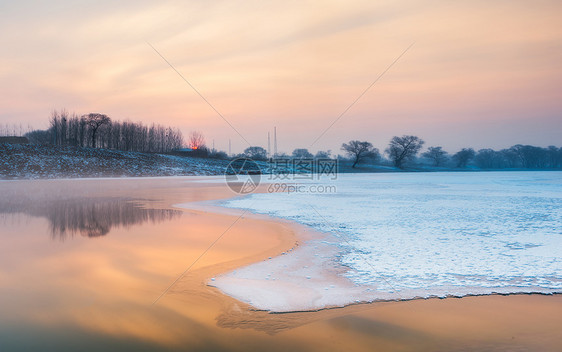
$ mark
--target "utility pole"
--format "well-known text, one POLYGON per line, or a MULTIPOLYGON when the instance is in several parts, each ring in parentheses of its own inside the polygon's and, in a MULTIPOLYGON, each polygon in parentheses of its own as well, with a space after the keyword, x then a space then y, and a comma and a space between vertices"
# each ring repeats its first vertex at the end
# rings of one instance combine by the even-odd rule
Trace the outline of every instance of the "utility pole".
POLYGON ((232 155, 231 150, 231 141, 229 138, 229 156, 231 156, 232 155))
POLYGON ((268 130, 268 140, 267 155, 269 157, 271 157, 271 146, 270 137, 270 133, 268 130))
POLYGON ((277 138, 276 127, 274 127, 274 157, 276 157, 278 152, 277 147, 277 138))

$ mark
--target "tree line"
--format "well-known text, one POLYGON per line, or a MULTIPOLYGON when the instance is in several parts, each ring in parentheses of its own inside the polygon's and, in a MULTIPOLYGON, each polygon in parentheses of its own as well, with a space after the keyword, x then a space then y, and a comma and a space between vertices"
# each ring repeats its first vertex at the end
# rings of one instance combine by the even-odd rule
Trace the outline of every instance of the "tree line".
MULTIPOLYGON (((368 141, 353 140, 342 144, 341 149, 344 153, 343 159, 347 159, 351 164, 351 168, 355 168, 360 164, 387 165, 402 169, 410 167, 430 166, 436 168, 458 168, 462 169, 474 166, 480 169, 557 169, 562 168, 562 147, 551 146, 544 148, 535 146, 518 144, 498 151, 488 148, 476 151, 472 148, 464 148, 451 155, 440 146, 429 146, 425 152, 420 153, 425 143, 420 137, 409 135, 394 136, 389 143, 383 154, 368 141)), ((270 157, 276 159, 321 159, 332 158, 331 151, 319 151, 315 154, 310 153, 308 149, 300 148, 294 149, 291 155, 280 153, 276 155, 269 156, 265 148, 258 146, 252 146, 245 149, 243 153, 234 156, 266 161, 270 157)), ((335 158, 342 158, 340 155, 335 158)))
MULTIPOLYGON (((428 166, 439 168, 465 168, 474 166, 483 169, 562 169, 562 147, 550 146, 546 148, 528 145, 517 144, 509 148, 498 150, 487 148, 476 151, 472 148, 464 148, 451 155, 440 146, 430 146, 424 152, 420 153, 425 143, 421 138, 411 135, 393 136, 383 154, 368 141, 353 140, 342 144, 341 149, 354 169, 360 164, 390 165, 401 169, 409 167, 428 166)), ((105 114, 91 113, 84 115, 70 114, 64 109, 60 111, 53 111, 49 119, 50 127, 46 130, 36 130, 24 134, 32 143, 99 148, 106 148, 126 151, 149 152, 170 152, 180 150, 184 145, 184 139, 180 130, 156 124, 146 125, 141 122, 122 121, 114 121, 105 114)), ((231 157, 222 151, 207 149, 204 137, 200 132, 192 132, 187 141, 192 156, 226 159, 242 157, 265 161, 270 157, 280 159, 323 159, 332 158, 331 151, 319 151, 314 155, 304 148, 297 148, 289 155, 282 153, 270 156, 264 147, 254 146, 246 148, 243 153, 231 157)))
POLYGON ((167 152, 181 148, 184 142, 180 129, 163 126, 158 124, 146 125, 141 122, 121 121, 112 120, 109 116, 99 113, 91 113, 80 116, 74 113, 70 114, 65 110, 59 111, 53 111, 49 119, 50 127, 46 130, 37 130, 27 133, 26 136, 32 143, 49 144, 60 146, 70 146, 113 149, 125 151, 150 152, 167 152))
POLYGON ((28 125, 25 127, 21 124, 12 124, 12 125, 5 123, 7 124, 0 124, 0 137, 21 137, 25 135, 23 134, 30 132, 32 129, 30 125, 28 125))
POLYGON ((265 161, 270 157, 276 159, 326 159, 331 158, 331 151, 319 151, 315 154, 310 153, 308 149, 302 148, 298 148, 293 151, 291 155, 284 153, 279 153, 275 155, 270 156, 265 148, 258 146, 250 146, 241 153, 232 157, 237 158, 249 158, 254 160, 265 161))
MULTIPOLYGON (((551 146, 544 148, 535 146, 518 144, 498 151, 488 148, 476 151, 472 148, 464 148, 452 155, 447 152, 440 146, 431 146, 424 152, 418 155, 425 142, 417 136, 405 135, 401 137, 396 136, 392 138, 384 153, 392 165, 398 168, 403 168, 408 165, 423 164, 435 167, 445 167, 466 168, 473 165, 481 169, 553 169, 562 168, 562 147, 551 146)), ((341 148, 352 161, 352 169, 358 164, 370 160, 375 163, 381 163, 382 155, 370 142, 354 140, 343 144, 341 148)))

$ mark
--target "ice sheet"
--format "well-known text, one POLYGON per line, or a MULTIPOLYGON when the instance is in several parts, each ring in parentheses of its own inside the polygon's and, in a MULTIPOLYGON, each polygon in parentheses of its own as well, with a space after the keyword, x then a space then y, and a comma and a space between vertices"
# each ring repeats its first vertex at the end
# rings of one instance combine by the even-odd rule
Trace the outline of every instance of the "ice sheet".
POLYGON ((273 193, 257 194, 224 202, 222 206, 248 209, 254 212, 292 220, 333 235, 323 241, 310 241, 304 246, 317 246, 317 253, 329 253, 329 257, 319 262, 313 260, 313 251, 298 259, 294 253, 287 254, 283 260, 293 263, 326 268, 350 280, 351 285, 337 283, 331 286, 324 282, 314 288, 318 299, 304 303, 289 298, 291 287, 311 287, 309 275, 319 275, 316 269, 269 283, 270 290, 253 290, 269 280, 265 275, 280 273, 280 264, 273 260, 255 264, 215 279, 211 284, 261 309, 278 311, 315 309, 361 301, 454 295, 539 292, 544 293, 562 293, 562 172, 494 172, 460 173, 341 174, 336 181, 321 181, 325 185, 336 185, 337 193, 273 193))

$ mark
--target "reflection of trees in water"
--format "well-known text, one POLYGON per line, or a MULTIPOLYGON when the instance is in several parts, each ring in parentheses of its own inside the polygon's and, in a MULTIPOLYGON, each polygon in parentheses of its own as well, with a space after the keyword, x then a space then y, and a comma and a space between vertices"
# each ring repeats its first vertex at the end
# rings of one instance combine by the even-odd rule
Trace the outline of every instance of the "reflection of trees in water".
POLYGON ((51 201, 33 202, 19 202, 11 203, 9 207, 4 204, 0 204, 0 212, 9 213, 23 213, 34 216, 45 217, 49 220, 52 239, 57 238, 64 241, 67 237, 72 237, 78 234, 87 237, 98 237, 106 235, 112 228, 122 226, 127 228, 133 225, 149 222, 156 223, 168 220, 181 216, 182 212, 178 210, 168 209, 153 209, 143 207, 138 200, 115 198, 82 198, 78 199, 59 199, 51 201))
POLYGON ((62 240, 69 236, 73 236, 77 234, 88 237, 97 237, 106 235, 112 227, 122 226, 127 228, 135 224, 140 224, 148 222, 155 223, 172 219, 177 216, 182 215, 181 211, 169 209, 156 209, 144 208, 137 202, 129 200, 115 199, 81 199, 83 200, 67 201, 54 203, 47 211, 45 215, 49 220, 51 224, 51 233, 54 238, 58 238, 62 240))

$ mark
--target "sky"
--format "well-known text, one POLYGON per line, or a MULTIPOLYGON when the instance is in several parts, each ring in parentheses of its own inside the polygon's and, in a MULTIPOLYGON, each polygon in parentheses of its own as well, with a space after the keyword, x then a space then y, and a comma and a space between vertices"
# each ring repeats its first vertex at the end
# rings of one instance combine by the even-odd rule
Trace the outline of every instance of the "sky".
POLYGON ((383 151, 393 135, 415 134, 426 141, 426 146, 441 146, 452 153, 464 147, 501 149, 515 144, 562 145, 562 1, 430 1, 56 1, 0 1, 0 125, 15 124, 42 130, 48 127, 48 117, 54 108, 79 113, 102 112, 114 119, 160 123, 180 128, 185 136, 195 130, 204 134, 208 145, 227 151, 230 139, 233 153, 241 152, 249 144, 267 147, 267 135, 277 126, 278 150, 290 153, 296 147, 340 153, 341 144, 353 139, 366 140, 383 151), (175 70, 191 83, 213 107, 209 106, 175 70), (151 45, 176 69, 170 67, 151 45), (358 101, 339 117, 358 97, 358 101))

